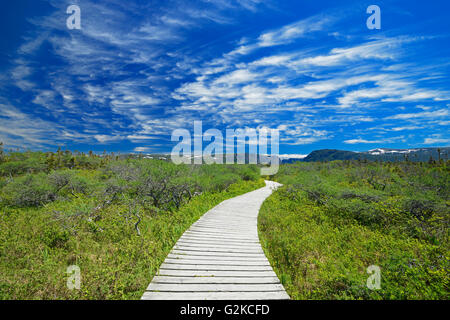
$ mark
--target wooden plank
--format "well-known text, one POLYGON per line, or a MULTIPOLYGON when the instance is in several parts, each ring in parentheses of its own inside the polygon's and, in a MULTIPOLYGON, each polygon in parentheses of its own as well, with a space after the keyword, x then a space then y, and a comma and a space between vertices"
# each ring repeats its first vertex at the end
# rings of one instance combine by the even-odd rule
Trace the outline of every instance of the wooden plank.
POLYGON ((245 242, 239 241, 221 240, 223 241, 213 240, 202 239, 194 238, 196 239, 190 238, 180 238, 177 243, 180 242, 201 245, 217 245, 221 246, 225 245, 234 246, 240 245, 241 247, 244 246, 249 246, 254 247, 258 246, 261 247, 259 243, 255 242, 245 242))
POLYGON ((253 249, 257 250, 262 249, 260 245, 254 244, 249 245, 249 244, 227 243, 213 243, 203 242, 183 241, 179 241, 178 240, 177 245, 189 247, 198 247, 219 248, 223 248, 238 249, 242 248, 253 249))
POLYGON ((141 299, 146 300, 282 300, 288 300, 289 297, 284 290, 283 291, 265 292, 211 292, 207 293, 197 292, 145 292, 141 299))
POLYGON ((261 246, 258 244, 254 244, 224 243, 199 242, 186 240, 178 240, 177 245, 185 247, 209 248, 222 248, 239 249, 243 248, 248 249, 262 250, 261 246))
POLYGON ((232 256, 237 257, 243 257, 258 258, 265 257, 263 252, 258 254, 247 253, 225 252, 204 251, 184 250, 178 249, 174 249, 170 252, 173 254, 186 255, 198 255, 209 256, 230 257, 232 256))
POLYGON ((257 217, 256 216, 254 217, 238 218, 234 215, 227 216, 223 215, 222 216, 221 218, 216 218, 208 217, 204 219, 200 220, 194 224, 192 225, 203 224, 216 224, 228 226, 231 225, 246 225, 253 224, 257 221, 257 217))
POLYGON ((238 231, 237 229, 236 231, 226 230, 219 228, 215 228, 197 227, 195 226, 190 228, 190 231, 206 232, 211 233, 218 233, 222 235, 239 236, 240 236, 244 234, 247 236, 254 234, 256 234, 256 231, 251 232, 251 233, 246 230, 238 231))
POLYGON ((192 270, 179 270, 163 269, 158 270, 158 275, 163 276, 163 275, 168 276, 196 277, 254 277, 258 278, 267 276, 268 277, 276 277, 276 274, 272 271, 261 271, 257 272, 253 271, 222 271, 218 270, 214 271, 192 270))
POLYGON ((202 237, 206 238, 225 239, 233 240, 246 241, 253 241, 258 238, 253 236, 245 237, 242 236, 238 237, 229 237, 215 233, 208 233, 191 231, 187 231, 182 235, 185 236, 202 237))
POLYGON ((231 253, 235 253, 256 254, 260 254, 263 252, 261 248, 255 249, 243 247, 239 249, 227 248, 213 248, 205 246, 201 246, 197 247, 192 246, 180 245, 176 244, 173 249, 180 250, 185 250, 201 252, 216 252, 231 253))
POLYGON ((152 279, 152 283, 161 283, 182 284, 186 283, 191 284, 200 284, 204 283, 211 284, 258 284, 279 284, 280 282, 277 277, 214 277, 186 277, 164 276, 156 276, 152 279))
POLYGON ((252 228, 253 221, 246 221, 248 222, 232 223, 215 223, 211 222, 207 223, 204 222, 200 223, 196 223, 191 226, 192 227, 214 228, 228 229, 232 229, 234 227, 239 228, 248 229, 252 228))
POLYGON ((183 236, 178 240, 181 241, 193 241, 205 243, 217 243, 222 244, 226 243, 233 244, 237 244, 248 245, 246 244, 253 245, 260 245, 260 243, 259 242, 255 240, 251 241, 247 240, 233 240, 227 239, 207 238, 195 237, 187 236, 183 236))
POLYGON ((251 262, 256 261, 261 261, 268 262, 266 258, 262 255, 254 257, 250 257, 244 256, 246 257, 232 255, 220 256, 202 255, 200 252, 199 255, 182 255, 170 253, 167 257, 168 259, 185 260, 197 259, 211 261, 227 261, 229 260, 237 262, 243 261, 247 261, 251 262))
POLYGON ((233 244, 254 245, 260 245, 259 241, 257 239, 247 240, 235 240, 228 238, 210 238, 206 236, 194 236, 196 237, 183 235, 178 241, 195 241, 199 242, 216 243, 222 244, 226 243, 233 244))
POLYGON ((190 228, 190 230, 197 229, 205 229, 205 231, 208 231, 210 229, 218 229, 223 230, 230 233, 237 233, 241 230, 238 229, 245 229, 242 231, 248 231, 249 229, 253 229, 250 225, 246 223, 247 224, 242 224, 238 226, 234 229, 230 227, 226 226, 210 225, 192 225, 190 228))
POLYGON ((210 232, 212 230, 222 230, 220 231, 226 234, 233 234, 238 233, 239 235, 246 234, 251 234, 255 231, 253 227, 240 225, 241 226, 225 226, 209 225, 201 225, 191 226, 190 230, 193 231, 195 230, 204 231, 210 232))
POLYGON ((208 218, 210 219, 202 219, 192 225, 194 225, 198 226, 202 225, 207 226, 216 226, 221 227, 238 226, 247 225, 245 226, 250 226, 254 223, 256 219, 240 219, 242 220, 233 219, 231 222, 229 218, 223 219, 214 219, 208 218))
POLYGON ((194 230, 189 230, 184 233, 184 235, 202 236, 222 238, 224 237, 228 238, 232 240, 255 240, 255 235, 237 235, 239 236, 232 235, 228 235, 226 236, 222 234, 215 232, 202 232, 194 230))
POLYGON ((158 283, 154 283, 152 282, 147 289, 147 291, 172 292, 259 292, 276 291, 280 291, 285 290, 281 284, 238 284, 188 284, 184 283, 183 285, 176 284, 158 283))
POLYGON ((230 220, 230 216, 227 216, 222 214, 219 218, 216 214, 216 216, 205 216, 196 222, 197 223, 217 223, 229 225, 230 224, 238 224, 242 223, 246 224, 249 223, 253 223, 257 220, 257 216, 250 216, 237 218, 234 214, 230 220))
POLYGON ((176 243, 183 242, 196 244, 200 244, 221 245, 237 245, 254 247, 255 246, 261 247, 260 243, 254 242, 235 241, 225 240, 225 239, 220 241, 216 240, 208 241, 210 240, 200 239, 196 239, 180 238, 176 243))
POLYGON ((175 264, 165 262, 160 266, 160 270, 164 269, 169 270, 191 270, 214 271, 253 271, 257 272, 262 271, 268 271, 272 270, 271 266, 254 266, 248 265, 244 266, 238 265, 239 266, 233 265, 208 265, 200 264, 196 265, 190 264, 183 264, 179 263, 175 264))
POLYGON ((225 234, 214 232, 210 232, 194 230, 188 230, 182 235, 185 236, 198 236, 210 238, 217 238, 222 239, 224 238, 232 240, 241 240, 245 241, 246 240, 253 241, 257 239, 257 233, 249 234, 244 233, 246 234, 235 235, 225 234))
POLYGON ((180 263, 184 264, 205 265, 225 265, 248 266, 270 266, 269 262, 264 260, 258 261, 253 261, 243 260, 239 261, 233 260, 216 260, 194 259, 175 259, 165 258, 164 263, 176 264, 180 264, 180 263))

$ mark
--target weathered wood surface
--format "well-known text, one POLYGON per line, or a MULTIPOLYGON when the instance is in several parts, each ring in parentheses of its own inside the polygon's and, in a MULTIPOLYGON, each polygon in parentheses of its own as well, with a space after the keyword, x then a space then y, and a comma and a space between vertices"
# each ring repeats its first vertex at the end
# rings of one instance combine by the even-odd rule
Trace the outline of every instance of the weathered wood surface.
POLYGON ((152 280, 141 299, 147 300, 231 300, 290 299, 270 265, 260 245, 257 228, 257 216, 262 203, 279 184, 275 182, 266 181, 266 186, 262 188, 231 199, 226 200, 207 212, 184 233, 160 267, 158 273, 152 280))

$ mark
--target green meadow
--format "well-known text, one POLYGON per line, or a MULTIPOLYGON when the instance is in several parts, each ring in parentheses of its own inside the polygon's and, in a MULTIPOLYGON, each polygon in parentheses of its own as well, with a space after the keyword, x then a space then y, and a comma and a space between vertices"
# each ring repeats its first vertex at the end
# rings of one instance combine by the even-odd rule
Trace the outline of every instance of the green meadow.
POLYGON ((282 165, 274 179, 284 186, 266 200, 261 209, 258 222, 261 241, 266 254, 288 293, 294 299, 449 299, 449 216, 450 195, 449 162, 414 163, 410 162, 385 163, 357 161, 335 161, 331 162, 299 163, 282 165), (380 288, 368 289, 367 280, 372 274, 367 269, 370 265, 378 266, 380 270, 380 288))
MULTIPOLYGON (((55 153, 31 152, 0 153, 0 299, 139 299, 160 265, 183 232, 208 210, 224 200, 265 186, 257 165, 176 165, 168 161, 106 154, 102 155, 75 153, 59 150, 55 153), (69 290, 67 286, 67 267, 77 265, 81 272, 81 289, 69 290)), ((269 178, 284 184, 263 203, 258 220, 259 235, 264 251, 291 298, 296 299, 449 299, 449 224, 450 186, 448 162, 401 162, 333 161, 322 162, 283 164, 276 175, 269 178), (380 289, 371 289, 367 287, 368 266, 378 266, 380 270, 380 289)))
POLYGON ((3 154, 0 173, 0 299, 139 299, 160 265, 183 232, 204 213, 224 200, 256 189, 265 185, 256 166, 221 165, 199 166, 175 165, 165 160, 139 159, 119 160, 112 156, 85 155, 59 151, 58 153, 40 153, 32 152, 3 154), (76 264, 81 272, 81 290, 69 290, 67 286, 67 267, 76 264))

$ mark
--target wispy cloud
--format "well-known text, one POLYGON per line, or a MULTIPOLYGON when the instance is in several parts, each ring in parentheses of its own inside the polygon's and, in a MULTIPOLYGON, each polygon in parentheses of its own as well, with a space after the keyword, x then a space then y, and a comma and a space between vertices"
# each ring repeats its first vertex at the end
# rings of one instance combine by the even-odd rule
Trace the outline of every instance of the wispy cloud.
POLYGON ((395 137, 380 139, 368 140, 360 138, 354 139, 345 140, 344 143, 349 144, 383 144, 392 143, 399 140, 404 140, 405 137, 403 136, 399 136, 401 137, 395 137))
POLYGON ((422 143, 429 145, 433 145, 440 144, 447 145, 450 143, 450 139, 446 138, 443 138, 441 134, 435 134, 430 137, 425 138, 424 142, 422 143))
POLYGON ((438 118, 444 118, 449 116, 450 114, 448 107, 447 109, 441 109, 434 111, 427 111, 423 112, 411 113, 398 114, 384 118, 387 119, 400 119, 404 120, 408 119, 427 118, 435 119, 438 118))
POLYGON ((343 143, 349 145, 415 142, 429 144, 446 140, 446 136, 432 136, 434 130, 448 128, 450 93, 448 83, 448 62, 436 57, 422 58, 427 46, 436 46, 435 33, 419 36, 405 35, 404 30, 392 28, 389 32, 376 33, 348 27, 356 22, 346 7, 338 15, 324 8, 321 13, 313 12, 296 21, 280 10, 278 18, 266 24, 259 22, 272 14, 272 3, 258 0, 181 1, 153 3, 130 1, 77 1, 82 11, 82 30, 67 31, 65 24, 65 2, 51 0, 52 10, 48 15, 27 18, 34 27, 22 39, 0 79, 2 86, 3 110, 10 110, 1 116, 0 138, 15 146, 39 146, 64 143, 86 143, 108 145, 126 143, 128 148, 151 148, 140 144, 169 139, 171 129, 191 127, 193 120, 203 120, 208 127, 280 128, 282 144, 292 151, 302 153, 302 147, 322 143, 343 143), (397 137, 398 132, 405 132, 409 137, 397 137))

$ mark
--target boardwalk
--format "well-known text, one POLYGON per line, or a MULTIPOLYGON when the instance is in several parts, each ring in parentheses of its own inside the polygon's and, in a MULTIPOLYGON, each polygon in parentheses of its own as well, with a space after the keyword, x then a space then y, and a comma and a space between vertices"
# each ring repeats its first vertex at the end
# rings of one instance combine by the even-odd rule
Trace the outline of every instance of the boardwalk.
POLYGON ((206 213, 184 233, 160 267, 159 272, 152 280, 142 298, 146 300, 203 300, 208 299, 239 300, 249 299, 253 300, 266 299, 290 299, 270 265, 260 246, 257 229, 257 216, 262 203, 279 184, 266 180, 266 187, 224 201, 206 213))

